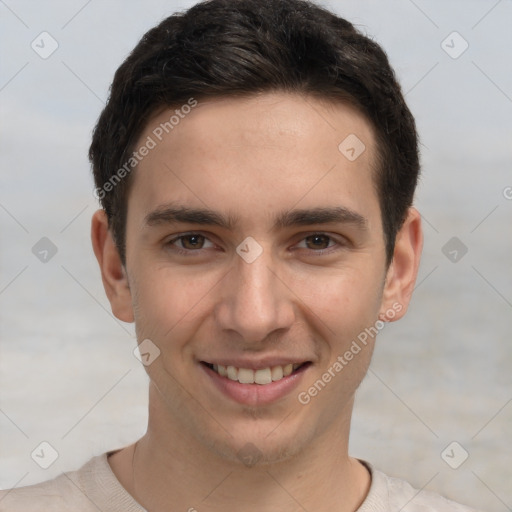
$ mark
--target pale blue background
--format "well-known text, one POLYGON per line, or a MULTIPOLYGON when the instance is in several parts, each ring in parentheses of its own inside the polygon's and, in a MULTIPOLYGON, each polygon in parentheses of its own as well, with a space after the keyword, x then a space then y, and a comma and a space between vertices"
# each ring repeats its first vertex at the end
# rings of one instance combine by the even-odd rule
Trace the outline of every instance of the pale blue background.
MULTIPOLYGON (((383 2, 356 0, 325 3, 375 37, 386 49, 402 83, 421 135, 423 172, 416 203, 425 217, 425 250, 415 297, 406 319, 387 327, 379 339, 371 370, 360 389, 354 415, 350 452, 391 474, 485 510, 499 512, 512 509, 512 397, 511 346, 512 310, 511 233, 512 201, 506 199, 502 191, 512 184, 512 74, 510 62, 512 43, 512 1, 422 1, 396 0, 383 2), (441 458, 440 452, 455 439, 469 452, 469 458, 458 470, 451 469, 441 458), (469 49, 455 61, 444 52, 440 43, 454 30, 468 41, 469 49), (455 235, 468 247, 468 253, 455 265, 440 250, 455 235)), ((149 1, 4 1, 0 2, 1 65, 0 286, 0 488, 30 484, 80 466, 91 456, 132 442, 146 430, 147 377, 132 353, 135 343, 132 327, 112 319, 89 241, 89 219, 97 206, 86 156, 92 128, 106 98, 114 71, 145 31, 172 12, 193 2, 149 1), (60 452, 57 461, 47 470, 39 469, 29 454, 44 439, 60 452), (60 43, 56 52, 44 61, 30 47, 31 40, 46 30, 60 43), (45 235, 59 248, 56 256, 44 265, 31 252, 32 246, 45 235)))

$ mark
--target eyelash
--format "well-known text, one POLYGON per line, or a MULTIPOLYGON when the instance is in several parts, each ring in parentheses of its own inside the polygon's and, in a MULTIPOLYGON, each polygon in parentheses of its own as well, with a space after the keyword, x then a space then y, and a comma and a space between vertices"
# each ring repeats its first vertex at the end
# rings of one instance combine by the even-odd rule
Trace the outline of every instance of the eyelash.
MULTIPOLYGON (((211 242, 208 237, 198 232, 190 232, 177 236, 165 243, 165 246, 171 247, 172 251, 179 255, 186 256, 192 256, 192 253, 198 253, 200 254, 203 249, 183 249, 173 246, 174 243, 185 238, 196 236, 200 236, 211 242)), ((320 250, 308 249, 304 249, 318 256, 333 252, 333 250, 338 250, 347 244, 345 244, 326 233, 322 232, 314 232, 309 234, 308 234, 298 242, 302 242, 308 238, 316 236, 324 236, 329 239, 329 243, 334 242, 336 245, 320 250)))

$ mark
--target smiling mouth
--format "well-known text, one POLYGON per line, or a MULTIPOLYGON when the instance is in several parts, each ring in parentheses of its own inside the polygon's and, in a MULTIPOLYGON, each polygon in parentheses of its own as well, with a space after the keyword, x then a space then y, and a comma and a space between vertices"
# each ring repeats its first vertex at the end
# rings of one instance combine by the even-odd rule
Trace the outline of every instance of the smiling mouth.
POLYGON ((201 364, 206 366, 219 375, 242 384, 251 384, 266 385, 283 379, 294 373, 302 370, 311 364, 310 362, 298 363, 291 363, 284 365, 279 365, 256 370, 245 368, 239 368, 232 366, 228 366, 213 364, 202 361, 201 364))

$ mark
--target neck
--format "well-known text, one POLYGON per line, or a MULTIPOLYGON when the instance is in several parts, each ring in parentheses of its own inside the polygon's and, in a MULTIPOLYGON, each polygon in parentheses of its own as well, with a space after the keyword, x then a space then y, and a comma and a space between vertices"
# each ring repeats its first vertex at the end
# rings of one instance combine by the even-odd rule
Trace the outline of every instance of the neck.
POLYGON ((368 471, 362 464, 348 456, 348 439, 350 415, 341 422, 335 431, 326 431, 317 436, 306 448, 293 456, 270 464, 246 466, 240 462, 221 457, 203 441, 193 438, 186 429, 180 429, 175 420, 161 413, 163 409, 156 392, 150 385, 150 411, 147 432, 136 444, 126 448, 116 461, 110 461, 113 471, 127 490, 143 507, 152 512, 168 511, 170 502, 176 510, 207 510, 213 512, 235 508, 245 512, 278 510, 282 511, 311 510, 321 511, 336 510, 343 512, 355 511, 364 500, 369 490, 370 478, 368 471))

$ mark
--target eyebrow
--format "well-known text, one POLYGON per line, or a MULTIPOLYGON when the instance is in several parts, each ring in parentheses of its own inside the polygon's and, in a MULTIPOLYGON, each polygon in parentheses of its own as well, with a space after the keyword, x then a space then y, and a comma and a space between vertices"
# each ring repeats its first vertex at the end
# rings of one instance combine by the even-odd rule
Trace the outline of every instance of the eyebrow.
MULTIPOLYGON (((145 217, 145 226, 155 226, 176 223, 182 223, 215 226, 233 231, 239 221, 235 216, 226 216, 221 213, 205 208, 191 208, 183 205, 167 204, 158 207, 145 217)), ((317 224, 339 223, 352 224, 365 231, 368 227, 368 220, 360 214, 347 208, 339 206, 340 207, 321 207, 309 209, 296 209, 279 213, 274 220, 273 230, 317 224)))

